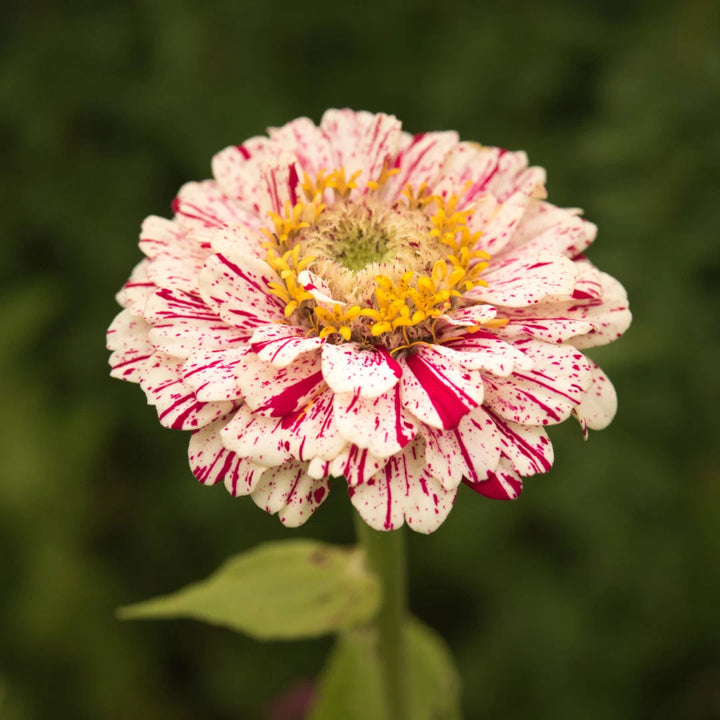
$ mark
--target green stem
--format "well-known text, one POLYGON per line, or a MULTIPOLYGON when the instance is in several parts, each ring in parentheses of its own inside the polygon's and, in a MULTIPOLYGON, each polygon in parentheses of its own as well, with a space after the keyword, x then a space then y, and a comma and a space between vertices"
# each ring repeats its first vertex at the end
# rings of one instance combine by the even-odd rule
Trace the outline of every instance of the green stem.
POLYGON ((365 552, 369 566, 379 577, 382 588, 381 606, 375 620, 378 637, 378 651, 385 685, 387 704, 392 720, 409 720, 409 691, 404 629, 407 610, 407 577, 404 534, 402 529, 389 532, 378 532, 366 525, 359 515, 355 514, 356 532, 359 541, 365 552))

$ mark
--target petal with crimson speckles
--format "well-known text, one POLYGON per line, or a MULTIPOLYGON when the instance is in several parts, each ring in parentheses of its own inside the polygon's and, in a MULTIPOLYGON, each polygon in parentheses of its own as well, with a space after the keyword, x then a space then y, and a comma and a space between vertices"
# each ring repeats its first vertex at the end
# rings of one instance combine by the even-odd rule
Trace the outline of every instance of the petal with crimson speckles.
POLYGON ((185 382, 194 392, 198 400, 205 402, 237 400, 241 397, 241 391, 237 376, 237 367, 249 351, 244 347, 210 351, 202 350, 195 351, 183 366, 183 378, 185 382))
POLYGON ((385 466, 389 459, 376 457, 366 449, 360 448, 356 445, 347 445, 344 450, 331 461, 328 470, 328 474, 334 477, 344 476, 350 486, 362 484, 385 466))
POLYGON ((158 350, 179 358, 187 359, 199 346, 205 350, 226 349, 243 345, 249 338, 248 331, 229 326, 198 297, 178 290, 160 289, 148 299, 145 310, 145 317, 152 326, 149 336, 151 341, 158 350))
POLYGON ((201 403, 197 400, 193 391, 182 379, 182 360, 157 352, 148 361, 140 384, 148 399, 148 403, 156 407, 161 424, 168 428, 180 430, 196 430, 227 414, 234 407, 232 402, 201 403))
POLYGON ((527 371, 516 371, 507 378, 485 377, 486 388, 485 403, 494 413, 507 420, 524 425, 544 425, 560 423, 567 418, 575 407, 580 403, 592 381, 591 368, 586 358, 570 345, 551 345, 537 341, 529 341, 515 344, 533 359, 534 369, 527 371))
POLYGON ((307 337, 307 332, 305 328, 281 324, 271 324, 258 327, 253 333, 250 346, 260 359, 277 367, 285 367, 296 359, 299 355, 316 350, 324 344, 324 340, 317 337, 307 337))
POLYGON ((563 255, 547 255, 512 259, 502 263, 492 263, 483 276, 488 283, 488 287, 477 286, 467 293, 466 297, 497 305, 512 307, 522 307, 538 303, 551 296, 571 294, 576 282, 578 271, 574 263, 563 255))
POLYGON ((278 368, 264 362, 253 354, 249 354, 238 369, 238 376, 245 400, 252 409, 269 416, 284 417, 301 410, 312 400, 318 396, 326 387, 322 375, 319 352, 308 352, 300 356, 287 366, 278 368))
POLYGON ((579 216, 578 211, 560 208, 545 202, 533 201, 528 207, 510 241, 504 249, 504 255, 537 254, 558 253, 574 259, 594 241, 598 228, 592 223, 579 216))
POLYGON ((113 352, 110 358, 111 376, 130 382, 140 383, 146 363, 154 353, 154 349, 148 338, 150 327, 143 319, 125 310, 116 317, 107 332, 107 348, 113 352))
POLYGON ((260 205, 260 211, 261 217, 266 218, 268 212, 283 214, 286 204, 292 209, 298 202, 305 199, 301 188, 302 172, 297 159, 292 153, 281 152, 276 156, 269 158, 262 164, 260 182, 258 188, 257 195, 260 205))
POLYGON ((256 504, 270 514, 278 514, 282 523, 289 527, 297 527, 304 523, 327 497, 329 490, 329 485, 326 479, 314 479, 308 475, 304 463, 288 462, 281 466, 269 469, 263 474, 260 482, 251 496, 256 504))
POLYGON ((217 153, 212 160, 212 167, 213 175, 224 193, 243 204, 247 209, 258 213, 259 209, 256 196, 257 189, 260 179, 260 166, 263 160, 274 153, 273 143, 267 137, 255 137, 248 140, 239 146, 231 146, 217 153))
POLYGON ((588 429, 601 430, 608 426, 616 414, 617 408, 617 396, 613 385, 605 373, 594 362, 590 361, 592 369, 592 384, 580 404, 572 411, 580 423, 586 437, 588 429))
POLYGON ((322 353, 322 370, 325 381, 335 393, 356 393, 365 398, 375 398, 388 392, 399 382, 402 372, 400 365, 385 348, 370 349, 360 348, 351 342, 339 345, 325 344, 322 353))
POLYGON ((501 437, 497 430, 495 419, 481 407, 474 409, 461 420, 457 428, 449 430, 437 430, 426 427, 425 434, 426 443, 425 455, 428 466, 433 476, 439 478, 445 488, 449 490, 456 488, 464 476, 473 481, 485 476, 488 471, 495 469, 500 458, 501 448, 501 437))
POLYGON ((396 200, 405 186, 409 181, 415 187, 419 187, 423 182, 432 185, 444 164, 448 154, 458 143, 458 134, 451 131, 422 133, 413 136, 408 144, 404 147, 395 160, 394 166, 401 171, 389 179, 384 188, 383 195, 390 202, 396 200))
POLYGON ((270 417, 252 411, 247 407, 239 410, 223 431, 224 441, 227 447, 264 465, 277 465, 290 458, 305 462, 318 458, 327 461, 333 460, 345 447, 346 441, 339 433, 333 415, 333 394, 327 390, 300 411, 282 418, 270 417))
POLYGON ((234 262, 217 253, 209 258, 199 276, 200 291, 204 300, 212 310, 231 326, 250 330, 264 324, 284 320, 284 303, 269 292, 268 282, 277 282, 279 278, 267 263, 249 254, 245 254, 242 262, 234 262))
POLYGON ((129 279, 122 288, 116 295, 116 301, 124 308, 136 315, 143 316, 145 305, 147 300, 155 291, 158 287, 148 277, 150 265, 150 261, 144 258, 133 270, 129 279))
POLYGON ((391 391, 376 398, 363 398, 357 393, 335 394, 334 399, 335 420, 342 435, 346 440, 362 449, 368 449, 372 455, 381 458, 389 457, 401 451, 417 434, 417 424, 401 405, 399 388, 397 384, 391 391))
POLYGON ((479 494, 491 499, 502 500, 507 501, 516 499, 522 491, 523 484, 522 479, 512 467, 507 459, 502 458, 496 470, 487 473, 487 479, 477 482, 473 482, 465 479, 465 484, 479 494))
POLYGON ((542 426, 535 426, 521 425, 495 417, 494 422, 496 426, 502 447, 502 453, 516 472, 522 476, 528 476, 549 471, 553 463, 554 457, 554 451, 546 432, 542 426))
POLYGON ((309 118, 301 117, 279 128, 269 128, 268 132, 271 139, 284 150, 293 154, 298 160, 303 172, 314 178, 321 169, 327 171, 334 166, 332 148, 330 143, 324 133, 309 118))
POLYGON ((215 181, 209 180, 201 182, 191 182, 183 185, 173 203, 173 209, 176 214, 176 220, 181 227, 189 231, 200 230, 211 228, 221 228, 228 225, 244 225, 257 228, 260 223, 256 213, 249 211, 223 193, 215 181))
POLYGON ((400 386, 403 406, 421 421, 433 427, 446 429, 456 427, 464 415, 483 401, 483 382, 478 372, 464 369, 452 363, 448 355, 434 346, 420 346, 417 352, 400 359, 402 374, 400 386))
POLYGON ((490 331, 480 329, 473 332, 467 333, 448 342, 443 347, 443 351, 451 362, 469 370, 477 370, 505 377, 515 370, 531 370, 534 364, 533 360, 520 350, 490 331))
POLYGON ((425 463, 421 443, 415 441, 401 453, 390 458, 384 468, 367 481, 350 490, 352 503, 366 523, 376 530, 393 530, 401 527, 405 520, 414 531, 428 534, 440 526, 451 509, 457 490, 446 491, 430 473, 425 463))
POLYGON ((266 468, 255 464, 226 449, 222 443, 220 431, 227 420, 220 419, 192 434, 188 452, 190 466, 195 477, 204 485, 212 485, 223 482, 230 493, 234 496, 248 495, 254 490, 266 468))

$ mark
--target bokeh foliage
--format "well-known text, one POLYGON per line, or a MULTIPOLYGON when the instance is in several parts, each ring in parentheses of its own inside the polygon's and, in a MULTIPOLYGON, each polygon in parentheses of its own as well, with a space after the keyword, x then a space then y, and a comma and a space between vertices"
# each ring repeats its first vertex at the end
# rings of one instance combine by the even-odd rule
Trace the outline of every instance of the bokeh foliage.
POLYGON ((519 502, 499 505, 463 491, 449 520, 433 537, 411 537, 412 608, 449 641, 461 669, 466 716, 566 720, 707 720, 720 716, 720 461, 718 456, 720 224, 720 4, 711 0, 564 0, 500 2, 233 2, 229 0, 5 1, 0 29, 0 221, 2 410, 0 423, 0 716, 9 720, 260 719, 272 697, 300 678, 317 674, 330 641, 264 644, 189 621, 125 624, 113 618, 114 607, 168 591, 208 574, 229 554, 287 535, 348 543, 352 538, 349 505, 340 486, 306 528, 290 532, 247 502, 195 484, 185 462, 187 437, 161 429, 138 389, 107 379, 103 332, 117 310, 112 297, 140 256, 135 243, 141 219, 151 213, 170 215, 169 203, 182 182, 207 176, 213 152, 302 114, 318 120, 325 107, 346 106, 396 113, 411 131, 454 128, 465 138, 528 151, 532 161, 548 168, 550 198, 559 205, 581 206, 601 230, 591 259, 627 284, 636 320, 626 339, 594 354, 618 387, 621 408, 614 425, 585 444, 570 423, 552 432, 558 462, 549 476, 532 479, 519 502))

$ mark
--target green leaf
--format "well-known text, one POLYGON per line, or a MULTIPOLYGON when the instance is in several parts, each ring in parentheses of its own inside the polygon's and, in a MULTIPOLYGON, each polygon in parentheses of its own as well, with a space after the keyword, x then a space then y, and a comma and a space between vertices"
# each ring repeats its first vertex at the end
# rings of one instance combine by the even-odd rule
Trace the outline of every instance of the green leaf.
POLYGON ((385 699, 380 665, 375 652, 375 632, 369 628, 361 628, 339 635, 336 644, 327 662, 325 670, 319 684, 318 699, 307 720, 391 720, 385 699))
POLYGON ((228 627, 260 639, 299 639, 350 628, 371 619, 379 606, 380 590, 376 577, 364 567, 364 557, 360 549, 337 547, 309 540, 299 540, 264 544, 246 553, 231 558, 206 580, 189 586, 176 593, 120 608, 117 615, 124 619, 157 619, 186 617, 228 627))
MULTIPOLYGON (((318 699, 308 720, 368 720, 391 720, 385 701, 380 663, 376 651, 376 637, 373 629, 359 628, 340 635, 320 681, 318 699)), ((410 720, 460 720, 459 679, 448 650, 439 635, 415 619, 410 619, 405 630, 410 677, 410 720)))
POLYGON ((451 655, 443 639, 433 630, 416 619, 410 618, 407 628, 407 640, 411 679, 411 716, 413 720, 461 720, 460 702, 460 680, 451 655))

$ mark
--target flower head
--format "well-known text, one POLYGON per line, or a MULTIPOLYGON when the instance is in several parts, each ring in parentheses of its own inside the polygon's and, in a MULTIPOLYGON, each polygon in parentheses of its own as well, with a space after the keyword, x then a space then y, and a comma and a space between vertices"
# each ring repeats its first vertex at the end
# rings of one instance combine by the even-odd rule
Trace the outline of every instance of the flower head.
POLYGON ((117 297, 123 308, 107 332, 113 376, 140 384, 165 427, 192 431, 189 450, 191 470, 206 485, 223 481, 232 495, 248 495, 290 527, 303 523, 327 496, 330 477, 345 477, 353 505, 371 527, 388 530, 407 524, 421 532, 433 532, 447 516, 461 482, 489 498, 514 499, 521 491, 523 477, 550 470, 554 454, 545 427, 575 416, 584 431, 606 427, 616 411, 616 396, 608 377, 580 350, 616 340, 631 323, 626 294, 618 281, 596 269, 583 254, 597 230, 577 212, 546 203, 543 169, 528 166, 525 154, 460 141, 453 131, 408 135, 394 116, 331 109, 317 126, 304 117, 214 156, 212 180, 184 185, 173 204, 173 220, 151 216, 143 223, 140 246, 145 255, 117 297))

